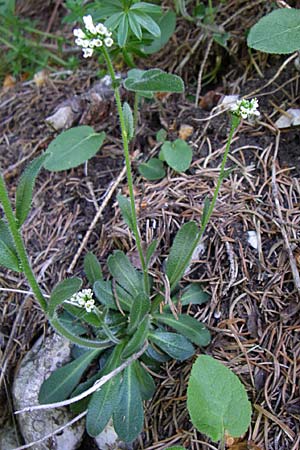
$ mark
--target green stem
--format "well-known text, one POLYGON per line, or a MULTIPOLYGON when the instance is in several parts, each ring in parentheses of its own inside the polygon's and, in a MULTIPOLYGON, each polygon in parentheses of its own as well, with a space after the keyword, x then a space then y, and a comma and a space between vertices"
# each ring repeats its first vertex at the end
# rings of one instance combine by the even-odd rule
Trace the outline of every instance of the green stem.
POLYGON ((2 175, 0 172, 0 198, 10 231, 13 238, 17 253, 24 273, 32 290, 36 297, 43 311, 46 312, 47 310, 47 303, 41 291, 37 281, 30 265, 29 261, 23 241, 16 220, 9 198, 4 180, 2 175))
POLYGON ((136 133, 136 129, 138 124, 138 108, 140 97, 138 93, 136 92, 134 96, 134 109, 133 113, 134 129, 134 133, 136 133))
POLYGON ((118 82, 116 78, 115 74, 110 57, 105 47, 103 45, 102 49, 107 65, 109 74, 110 74, 112 81, 117 108, 120 122, 122 137, 126 168, 131 210, 133 229, 135 239, 143 273, 145 290, 149 294, 149 281, 146 264, 142 248, 140 235, 138 227, 136 211, 135 206, 135 201, 133 183, 129 150, 129 143, 125 123, 122 106, 118 82))

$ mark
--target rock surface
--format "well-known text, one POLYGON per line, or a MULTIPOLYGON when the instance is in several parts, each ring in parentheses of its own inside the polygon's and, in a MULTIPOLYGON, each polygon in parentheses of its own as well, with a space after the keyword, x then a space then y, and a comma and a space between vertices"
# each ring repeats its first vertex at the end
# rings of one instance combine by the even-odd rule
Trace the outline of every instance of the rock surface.
MULTIPOLYGON (((45 339, 43 338, 39 339, 33 347, 23 359, 15 378, 13 388, 13 401, 15 410, 20 410, 26 407, 38 404, 38 395, 40 387, 45 379, 56 369, 66 363, 70 360, 71 345, 68 341, 56 334, 53 334, 45 339)), ((58 408, 60 409, 40 410, 16 415, 20 431, 26 444, 36 441, 53 432, 68 422, 73 418, 73 414, 66 408, 58 408)), ((30 448, 33 450, 76 450, 80 444, 84 431, 84 421, 79 421, 71 426, 64 429, 63 431, 41 443, 35 445, 30 448)))
POLYGON ((0 450, 11 450, 18 447, 19 445, 16 432, 14 427, 10 424, 5 424, 1 430, 0 431, 0 450))

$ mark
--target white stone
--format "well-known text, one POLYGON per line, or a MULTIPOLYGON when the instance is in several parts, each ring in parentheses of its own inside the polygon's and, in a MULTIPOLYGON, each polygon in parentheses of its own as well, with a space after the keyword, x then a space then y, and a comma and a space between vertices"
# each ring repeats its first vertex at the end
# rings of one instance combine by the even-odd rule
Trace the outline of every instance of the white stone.
POLYGON ((250 245, 255 249, 257 250, 258 248, 258 239, 257 232, 253 230, 247 232, 247 240, 249 244, 250 245))
MULTIPOLYGON (((15 410, 20 410, 28 406, 38 405, 38 396, 40 388, 45 379, 56 369, 70 361, 71 343, 55 333, 45 339, 43 338, 39 339, 33 347, 26 355, 21 363, 15 378, 13 386, 13 401, 15 410)), ((36 441, 53 432, 71 420, 75 416, 66 408, 40 410, 18 414, 16 417, 18 422, 20 431, 26 444, 36 441)), ((58 434, 43 442, 35 445, 30 448, 33 450, 73 450, 77 449, 81 442, 85 427, 84 420, 80 420, 71 426, 66 428, 58 434)))

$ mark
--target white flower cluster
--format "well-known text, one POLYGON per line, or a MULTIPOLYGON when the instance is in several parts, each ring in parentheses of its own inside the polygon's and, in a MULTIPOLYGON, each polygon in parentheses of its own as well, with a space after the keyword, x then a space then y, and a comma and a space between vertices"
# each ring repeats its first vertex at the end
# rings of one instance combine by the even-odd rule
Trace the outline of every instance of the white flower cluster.
POLYGON ((75 306, 81 307, 82 308, 84 307, 87 312, 90 313, 95 307, 95 302, 93 298, 93 293, 91 289, 83 289, 77 293, 72 296, 68 302, 69 303, 75 306))
POLYGON ((107 47, 111 47, 113 44, 113 40, 111 37, 111 32, 101 23, 94 25, 93 20, 91 15, 83 16, 83 21, 85 26, 85 30, 78 28, 74 29, 73 33, 76 38, 75 41, 76 45, 82 47, 83 53, 83 57, 87 58, 92 56, 95 48, 100 48, 103 44, 107 47))
POLYGON ((236 115, 244 119, 252 119, 256 116, 257 117, 261 116, 260 115, 258 108, 258 100, 255 98, 251 100, 247 100, 245 99, 239 100, 232 106, 231 111, 236 115))

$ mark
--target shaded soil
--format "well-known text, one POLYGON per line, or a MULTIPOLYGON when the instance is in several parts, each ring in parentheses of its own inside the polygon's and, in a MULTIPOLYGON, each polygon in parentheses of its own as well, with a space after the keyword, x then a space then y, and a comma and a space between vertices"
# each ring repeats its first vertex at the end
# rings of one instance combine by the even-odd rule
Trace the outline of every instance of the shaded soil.
MULTIPOLYGON (((159 252, 151 270, 157 278, 176 232, 182 223, 192 220, 200 222, 205 197, 213 192, 230 125, 229 115, 218 107, 219 93, 258 97, 262 114, 257 124, 243 123, 234 139, 228 163, 232 170, 223 184, 215 211, 204 237, 205 250, 194 262, 184 281, 199 281, 211 295, 211 301, 206 305, 192 308, 191 314, 206 323, 212 334, 212 342, 205 351, 223 362, 237 374, 247 389, 254 411, 251 426, 239 450, 297 450, 300 445, 299 416, 300 412, 299 373, 300 350, 299 339, 299 294, 294 282, 290 258, 284 239, 286 234, 298 271, 300 258, 299 172, 300 166, 299 133, 297 128, 282 130, 280 135, 274 124, 281 112, 299 104, 299 74, 291 62, 283 69, 284 57, 254 55, 263 76, 259 76, 248 55, 241 26, 246 29, 258 19, 252 16, 246 2, 240 1, 240 21, 233 19, 227 29, 235 35, 228 53, 213 44, 204 69, 209 74, 218 55, 222 58, 224 66, 210 84, 202 88, 199 107, 186 99, 196 95, 199 64, 206 45, 179 70, 187 83, 187 96, 169 96, 142 105, 138 137, 132 149, 132 161, 135 177, 137 207, 143 240, 149 243, 154 238, 159 239, 159 252), (177 174, 169 169, 166 178, 158 182, 147 182, 138 175, 137 167, 139 163, 159 153, 155 133, 162 127, 167 130, 169 139, 175 139, 182 124, 192 125, 195 129, 189 140, 194 152, 191 168, 184 174, 177 174), (248 231, 257 233, 257 249, 251 246, 248 239, 248 231)), ((92 249, 104 266, 108 254, 117 247, 129 253, 135 263, 134 244, 122 219, 114 197, 117 192, 127 193, 125 179, 120 181, 75 264, 74 260, 91 222, 123 167, 123 160, 114 104, 112 97, 91 114, 88 106, 82 123, 92 125, 96 131, 106 130, 107 136, 103 149, 83 167, 55 174, 42 171, 37 180, 32 210, 24 228, 24 236, 34 269, 45 292, 49 293, 55 284, 69 274, 70 266, 75 265, 71 274, 83 276, 82 261, 85 253, 92 249)), ((61 102, 88 91, 96 81, 92 66, 65 78, 58 74, 48 79, 45 86, 38 88, 33 84, 20 84, 11 90, 0 94, 0 166, 4 172, 11 197, 15 192, 18 178, 26 163, 45 149, 56 134, 44 123, 61 102)), ((146 405, 145 429, 135 449, 162 449, 179 443, 192 450, 217 448, 191 426, 186 409, 186 386, 192 361, 181 364, 171 363, 163 367, 156 379, 158 388, 153 400, 146 405)), ((9 393, 14 372, 19 360, 40 334, 47 332, 47 323, 32 297, 14 292, 1 292, 0 340, 2 376, 1 404, 6 405, 0 414, 1 426, 12 413, 9 393)), ((174 72, 199 36, 199 29, 189 28, 181 19, 174 39, 149 67, 156 65, 174 72), (187 36, 183 49, 177 46, 181 35, 187 36), (174 57, 171 62, 168 56, 173 50, 174 57)), ((1 269, 0 284, 3 289, 28 289, 27 282, 18 275, 1 269)), ((234 2, 229 2, 220 13, 223 22, 228 17, 234 2)), ((265 11, 263 2, 252 2, 257 9, 262 15, 265 11)), ((88 437, 82 449, 93 447, 88 437)))

